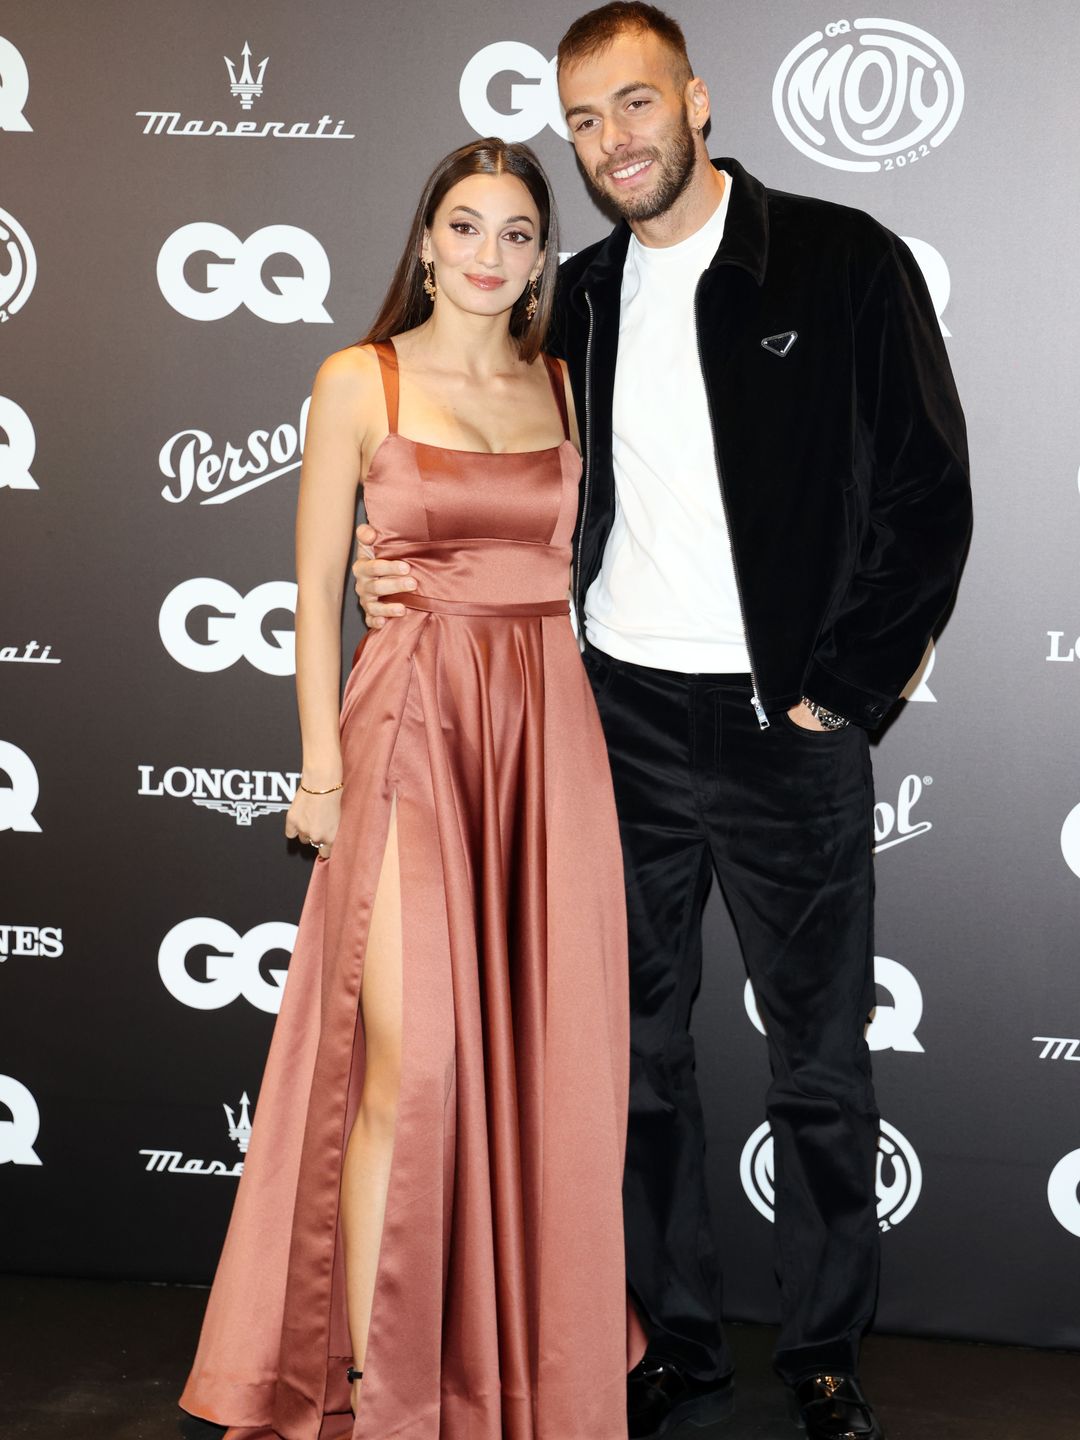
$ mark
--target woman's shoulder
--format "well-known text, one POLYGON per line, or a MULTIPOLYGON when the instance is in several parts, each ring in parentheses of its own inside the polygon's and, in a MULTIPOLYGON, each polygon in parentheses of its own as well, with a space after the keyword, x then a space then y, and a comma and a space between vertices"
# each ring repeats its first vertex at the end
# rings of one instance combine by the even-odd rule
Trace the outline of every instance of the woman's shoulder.
POLYGON ((315 378, 314 391, 340 399, 352 399, 362 402, 381 388, 379 360, 373 346, 354 344, 329 355, 320 365, 315 378))

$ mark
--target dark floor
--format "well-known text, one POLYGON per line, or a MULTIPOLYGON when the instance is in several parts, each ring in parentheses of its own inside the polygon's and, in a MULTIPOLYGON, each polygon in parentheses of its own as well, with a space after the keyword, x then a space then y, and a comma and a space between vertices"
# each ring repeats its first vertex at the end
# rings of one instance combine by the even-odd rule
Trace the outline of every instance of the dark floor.
MULTIPOLYGON (((0 1437, 4 1440, 219 1440, 221 1429, 181 1415, 175 1404, 193 1351, 207 1291, 196 1288, 0 1277, 0 1437)), ((883 1337, 870 1338, 864 1350, 863 1379, 895 1440, 1080 1440, 1080 1355, 883 1337)), ((736 1418, 709 1431, 685 1427, 676 1440, 797 1440, 798 1433, 786 1419, 783 1396, 768 1367, 773 1335, 766 1327, 736 1326, 731 1331, 739 1369, 736 1418)))

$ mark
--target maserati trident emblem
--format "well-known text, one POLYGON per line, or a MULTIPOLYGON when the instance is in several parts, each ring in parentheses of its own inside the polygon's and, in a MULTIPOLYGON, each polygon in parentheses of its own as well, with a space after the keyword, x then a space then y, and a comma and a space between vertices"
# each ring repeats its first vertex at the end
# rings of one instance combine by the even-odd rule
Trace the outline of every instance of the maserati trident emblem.
POLYGON ((251 49, 246 41, 242 51, 243 66, 238 79, 233 62, 228 57, 224 57, 230 76, 231 83, 230 88, 231 94, 239 99, 242 110, 250 110, 254 99, 261 96, 263 88, 263 78, 269 57, 264 57, 260 64, 257 77, 252 75, 251 64, 251 49))
POLYGON ((224 1107, 229 1123, 229 1137, 238 1144, 241 1155, 246 1155, 252 1127, 249 1115, 249 1098, 245 1090, 241 1098, 240 1105, 241 1109, 239 1121, 237 1120, 231 1107, 226 1103, 224 1107))
POLYGON ((788 354, 798 337, 797 332, 793 331, 782 332, 762 339, 761 343, 762 347, 781 358, 788 354))

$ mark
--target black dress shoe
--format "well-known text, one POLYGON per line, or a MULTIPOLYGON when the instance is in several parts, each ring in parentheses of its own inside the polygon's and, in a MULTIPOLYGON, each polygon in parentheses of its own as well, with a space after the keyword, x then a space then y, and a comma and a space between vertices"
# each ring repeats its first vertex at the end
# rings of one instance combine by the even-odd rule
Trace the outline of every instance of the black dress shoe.
POLYGON ((807 1433, 807 1440, 885 1440, 885 1432, 855 1377, 821 1373, 805 1377, 790 1388, 791 1418, 807 1433))
POLYGON ((629 1440, 658 1440, 684 1423, 704 1428, 731 1415, 734 1407, 733 1378, 730 1374, 721 1380, 700 1381, 689 1375, 675 1362, 656 1356, 647 1355, 628 1375, 628 1424, 629 1440))

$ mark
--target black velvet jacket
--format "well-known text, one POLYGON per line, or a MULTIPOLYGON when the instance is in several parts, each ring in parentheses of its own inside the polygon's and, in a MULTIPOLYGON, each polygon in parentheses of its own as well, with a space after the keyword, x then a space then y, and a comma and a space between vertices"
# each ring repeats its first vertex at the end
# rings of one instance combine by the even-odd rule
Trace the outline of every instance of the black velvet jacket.
MULTIPOLYGON (((965 425, 938 323, 921 273, 905 244, 861 211, 766 188, 731 158, 712 162, 734 178, 723 239, 696 292, 698 348, 709 397, 717 459, 757 696, 766 713, 789 709, 805 695, 869 729, 879 724, 919 664, 930 635, 955 589, 971 525, 965 425)), ((580 618, 587 589, 597 574, 615 511, 612 416, 623 266, 631 231, 622 223, 609 236, 563 263, 550 348, 568 362, 583 438, 585 467, 574 547, 573 595, 580 618)))

